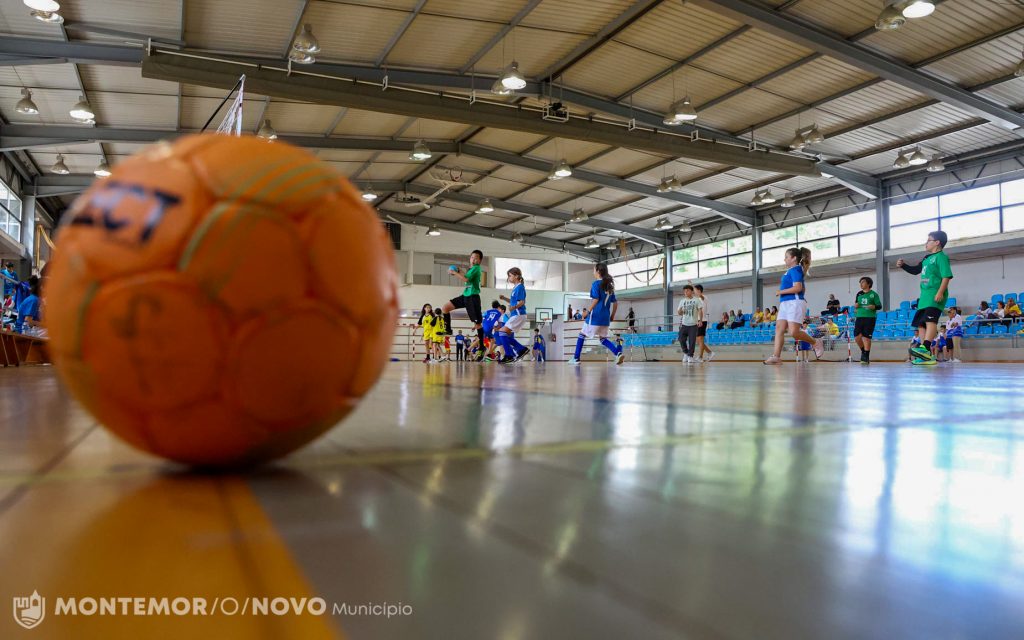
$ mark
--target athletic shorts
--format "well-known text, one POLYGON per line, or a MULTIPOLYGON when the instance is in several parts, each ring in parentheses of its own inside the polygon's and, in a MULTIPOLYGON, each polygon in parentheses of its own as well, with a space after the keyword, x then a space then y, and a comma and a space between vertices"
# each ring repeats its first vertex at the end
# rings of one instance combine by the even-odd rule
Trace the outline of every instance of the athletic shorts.
POLYGON ((876 323, 877 318, 862 317, 855 319, 854 333, 854 337, 861 336, 868 339, 872 339, 876 323))
POLYGON ((802 324, 806 317, 807 304, 805 299, 795 299, 780 302, 777 320, 781 321, 794 322, 802 324))
POLYGON ((580 334, 588 338, 606 338, 609 334, 609 326, 603 326, 587 324, 584 324, 580 330, 580 334))
POLYGON ((475 294, 475 295, 466 296, 462 295, 449 300, 456 309, 465 309, 470 321, 476 324, 482 322, 482 314, 480 296, 475 294))
POLYGON ((504 326, 514 333, 520 329, 526 324, 527 318, 526 314, 518 314, 520 315, 511 316, 508 321, 504 326))
POLYGON ((433 337, 433 342, 437 344, 443 344, 444 342, 444 335, 440 335, 438 336, 433 337))
POLYGON ((938 323, 941 313, 940 309, 933 307, 926 307, 924 308, 918 309, 911 323, 911 326, 916 328, 925 326, 926 323, 938 323))
POLYGON ((704 321, 698 324, 697 337, 705 337, 708 325, 708 321, 704 321))

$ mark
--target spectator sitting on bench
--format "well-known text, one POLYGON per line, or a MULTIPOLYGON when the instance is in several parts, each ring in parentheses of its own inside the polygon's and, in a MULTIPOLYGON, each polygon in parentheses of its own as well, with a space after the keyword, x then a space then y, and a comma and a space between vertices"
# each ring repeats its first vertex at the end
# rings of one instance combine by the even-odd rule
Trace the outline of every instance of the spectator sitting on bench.
POLYGON ((1010 296, 1006 298, 1006 303, 1005 318, 1016 319, 1021 318, 1021 310, 1017 302, 1014 297, 1010 296))
POLYGON ((831 315, 834 316, 839 314, 840 307, 840 303, 834 294, 829 294, 829 299, 826 305, 826 309, 821 312, 821 316, 827 316, 831 315))
POLYGON ((756 327, 760 324, 765 323, 764 315, 765 315, 760 307, 757 307, 755 312, 752 317, 751 322, 751 327, 756 327))
POLYGON ((20 332, 35 333, 36 328, 41 326, 40 321, 40 307, 41 301, 39 295, 39 278, 33 275, 28 281, 30 292, 28 296, 22 300, 18 307, 18 316, 15 326, 15 331, 20 332), (30 331, 23 331, 27 328, 30 331))
POLYGON ((729 326, 729 315, 723 312, 721 322, 717 323, 716 327, 718 330, 722 330, 729 326))
POLYGON ((990 307, 988 302, 982 301, 979 306, 979 308, 975 316, 975 322, 980 323, 980 321, 986 320, 994 317, 994 312, 990 307))
POLYGON ((742 327, 745 325, 745 321, 743 317, 743 313, 742 310, 737 310, 737 311, 730 326, 730 328, 734 329, 742 327))

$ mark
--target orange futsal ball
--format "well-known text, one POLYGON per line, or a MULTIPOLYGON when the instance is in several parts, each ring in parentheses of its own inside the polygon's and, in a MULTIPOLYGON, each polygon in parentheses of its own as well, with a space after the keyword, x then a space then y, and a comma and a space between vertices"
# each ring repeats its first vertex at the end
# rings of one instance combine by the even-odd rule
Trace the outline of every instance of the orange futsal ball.
POLYGON ((394 254, 383 226, 350 183, 307 152, 285 143, 206 133, 152 146, 114 168, 111 176, 96 181, 63 217, 45 291, 51 353, 62 379, 78 400, 115 434, 140 449, 183 463, 207 466, 242 465, 278 458, 310 441, 345 417, 377 380, 388 358, 398 310, 394 254))

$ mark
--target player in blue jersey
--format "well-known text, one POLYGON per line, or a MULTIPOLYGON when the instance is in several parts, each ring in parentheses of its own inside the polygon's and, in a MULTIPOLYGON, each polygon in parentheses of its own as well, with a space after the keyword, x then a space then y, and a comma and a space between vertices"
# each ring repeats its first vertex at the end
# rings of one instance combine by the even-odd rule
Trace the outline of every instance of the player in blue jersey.
POLYGON ((592 283, 590 295, 592 302, 586 313, 586 319, 578 337, 573 358, 567 362, 571 365, 579 365, 584 343, 587 338, 600 338, 602 343, 615 357, 615 364, 620 365, 624 360, 624 353, 622 347, 608 339, 609 328, 614 319, 617 308, 617 302, 614 291, 614 280, 609 274, 607 265, 599 263, 594 266, 595 281, 592 283))
POLYGON ((510 298, 500 295, 501 299, 508 302, 508 319, 496 333, 496 341, 504 350, 503 363, 515 362, 524 358, 530 351, 527 347, 515 340, 514 333, 525 325, 527 320, 526 299, 526 291, 522 271, 517 267, 512 267, 507 272, 508 281, 513 287, 510 298))
POLYGON ((497 300, 493 301, 490 309, 483 313, 482 320, 482 333, 483 339, 481 343, 481 353, 477 361, 483 361, 485 357, 489 357, 492 354, 494 346, 494 337, 493 332, 495 327, 502 315, 501 306, 497 300))
POLYGON ((765 360, 764 364, 777 365, 782 363, 781 355, 787 331, 795 340, 801 340, 811 344, 816 357, 820 359, 824 352, 824 344, 822 340, 813 338, 801 327, 807 315, 806 290, 805 279, 809 273, 811 262, 811 251, 805 247, 786 249, 784 260, 787 270, 782 279, 779 290, 776 294, 780 300, 778 316, 776 322, 776 329, 773 355, 765 360))
POLYGON ((546 362, 546 342, 538 327, 534 330, 533 345, 533 350, 534 360, 538 362, 546 362))

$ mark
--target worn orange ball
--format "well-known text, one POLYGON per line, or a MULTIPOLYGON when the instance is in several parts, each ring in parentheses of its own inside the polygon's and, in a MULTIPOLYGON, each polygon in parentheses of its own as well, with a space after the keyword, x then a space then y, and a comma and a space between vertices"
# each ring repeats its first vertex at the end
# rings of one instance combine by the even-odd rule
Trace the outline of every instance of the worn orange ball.
POLYGON ((374 384, 388 359, 397 312, 395 260, 385 229, 351 184, 309 153, 288 144, 208 133, 154 145, 117 166, 110 177, 96 181, 64 215, 44 292, 52 355, 61 377, 80 402, 110 430, 139 449, 188 464, 217 466, 247 464, 279 457, 310 441, 343 419, 374 384))

